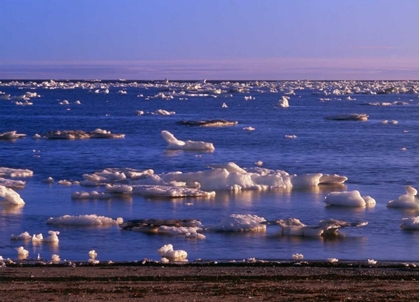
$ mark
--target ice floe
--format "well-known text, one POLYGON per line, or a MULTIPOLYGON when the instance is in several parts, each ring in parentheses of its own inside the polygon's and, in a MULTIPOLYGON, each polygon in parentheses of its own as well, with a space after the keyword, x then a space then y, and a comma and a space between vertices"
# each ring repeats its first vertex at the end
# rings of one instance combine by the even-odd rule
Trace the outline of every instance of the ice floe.
POLYGON ((31 236, 28 232, 24 232, 18 235, 16 235, 12 234, 10 238, 12 240, 23 240, 23 241, 27 240, 31 240, 32 237, 31 236))
POLYGON ((4 167, 0 167, 0 177, 11 178, 23 178, 32 177, 33 175, 33 171, 26 169, 17 169, 4 167))
POLYGON ((360 207, 373 207, 377 204, 375 200, 369 196, 361 196, 360 192, 356 190, 353 191, 333 192, 328 194, 325 198, 324 202, 328 205, 335 206, 360 207))
POLYGON ((341 114, 337 115, 329 116, 324 117, 324 119, 329 120, 339 120, 358 121, 367 121, 369 116, 366 114, 353 113, 349 114, 341 114))
POLYGON ((261 224, 266 221, 265 218, 256 215, 246 214, 233 214, 223 219, 217 224, 208 227, 205 229, 210 231, 225 232, 248 232, 252 231, 261 232, 265 232, 266 228, 266 224, 261 224))
POLYGON ((168 144, 167 149, 172 150, 183 150, 204 151, 214 151, 215 149, 212 143, 200 141, 192 141, 190 140, 184 141, 176 139, 174 135, 169 132, 165 130, 164 130, 160 133, 163 138, 168 144))
POLYGON ((89 215, 77 215, 79 216, 66 215, 58 217, 51 217, 47 220, 47 224, 52 225, 57 225, 78 226, 93 226, 114 225, 118 225, 124 223, 122 218, 113 219, 108 217, 103 216, 99 216, 95 214, 89 215))
POLYGON ((310 226, 303 223, 297 218, 289 218, 287 219, 282 219, 274 221, 268 221, 264 223, 269 224, 278 224, 282 228, 281 233, 286 236, 295 236, 314 237, 334 235, 339 235, 338 230, 345 227, 359 227, 364 226, 368 224, 368 222, 348 222, 339 220, 331 219, 323 220, 319 221, 317 225, 310 226))
POLYGON ((8 132, 0 133, 0 140, 13 140, 26 137, 26 134, 20 134, 16 132, 18 131, 6 131, 8 132))
POLYGON ((215 119, 213 120, 187 120, 179 121, 175 124, 190 126, 212 127, 221 127, 234 126, 238 124, 238 122, 236 121, 231 121, 220 119, 215 119))
POLYGON ((283 108, 285 108, 289 107, 289 102, 287 101, 291 98, 287 96, 282 96, 282 98, 279 103, 279 106, 283 108))
POLYGON ((114 134, 109 131, 98 128, 91 132, 87 132, 80 130, 60 130, 50 131, 44 134, 35 136, 32 138, 55 139, 66 139, 70 140, 79 139, 104 138, 115 138, 117 139, 125 137, 125 134, 114 134))
POLYGON ((24 200, 21 198, 19 194, 12 189, 4 186, 0 185, 0 197, 5 198, 0 202, 2 203, 18 205, 22 205, 25 204, 24 200))
POLYGON ((411 230, 419 230, 419 216, 415 217, 409 218, 403 218, 401 222, 400 226, 402 229, 411 230))
POLYGON ((405 186, 406 194, 401 195, 398 199, 394 200, 390 200, 387 204, 387 207, 394 208, 399 208, 418 209, 419 207, 419 198, 417 194, 417 190, 414 187, 410 186, 405 186))

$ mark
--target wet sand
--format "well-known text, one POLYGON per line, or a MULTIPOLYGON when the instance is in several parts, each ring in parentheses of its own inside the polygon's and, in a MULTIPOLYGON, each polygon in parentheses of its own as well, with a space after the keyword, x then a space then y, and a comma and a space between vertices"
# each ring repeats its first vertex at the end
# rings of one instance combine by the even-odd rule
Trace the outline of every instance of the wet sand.
POLYGON ((125 263, 90 265, 86 264, 60 265, 28 265, 16 264, 0 268, 0 301, 245 301, 411 301, 419 301, 419 279, 417 263, 408 265, 400 263, 370 266, 364 263, 291 262, 287 263, 276 262, 254 263, 193 263, 178 265, 172 264, 142 263, 125 263))

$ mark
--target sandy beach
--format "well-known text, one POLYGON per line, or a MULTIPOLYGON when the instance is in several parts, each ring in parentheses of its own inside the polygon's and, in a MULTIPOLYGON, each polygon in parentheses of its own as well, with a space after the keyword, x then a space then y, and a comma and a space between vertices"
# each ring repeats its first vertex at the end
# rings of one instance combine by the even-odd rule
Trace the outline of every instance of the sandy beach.
POLYGON ((119 263, 92 265, 79 263, 71 265, 25 264, 9 265, 0 269, 1 292, 0 301, 142 301, 305 301, 419 301, 419 290, 418 264, 408 263, 368 265, 364 262, 339 263, 303 262, 225 263, 192 263, 179 265, 150 262, 139 263, 119 263))

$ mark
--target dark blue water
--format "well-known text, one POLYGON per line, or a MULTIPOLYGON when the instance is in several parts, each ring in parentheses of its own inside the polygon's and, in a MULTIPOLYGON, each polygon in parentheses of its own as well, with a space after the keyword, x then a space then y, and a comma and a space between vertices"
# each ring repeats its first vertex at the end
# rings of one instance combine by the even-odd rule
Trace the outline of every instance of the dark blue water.
MULTIPOLYGON (((258 92, 255 86, 247 93, 223 93, 215 97, 174 96, 173 100, 146 97, 162 92, 162 87, 118 87, 110 83, 109 94, 95 94, 93 89, 58 89, 30 88, 28 83, 9 86, 0 86, 0 90, 12 96, 23 95, 26 91, 37 92, 41 97, 31 99, 33 106, 17 106, 13 100, 0 100, 0 133, 13 130, 26 134, 26 138, 13 141, 0 141, 0 167, 33 169, 34 177, 26 179, 27 186, 18 192, 27 204, 20 208, 0 207, 0 256, 16 258, 14 247, 25 245, 33 258, 39 253, 47 259, 53 252, 68 260, 87 260, 89 249, 96 249, 99 260, 140 260, 144 258, 160 259, 156 249, 171 242, 175 248, 187 251, 190 259, 240 259, 253 257, 261 259, 289 259, 293 253, 303 253, 306 259, 325 259, 333 257, 341 259, 418 260, 418 232, 403 231, 399 226, 402 218, 418 216, 418 210, 399 210, 386 208, 387 202, 405 193, 404 186, 410 185, 418 189, 419 127, 418 94, 351 94, 352 100, 346 100, 346 96, 318 96, 309 88, 295 91, 297 95, 291 95, 288 108, 277 107, 283 93, 258 92), (207 164, 233 162, 242 167, 251 168, 257 160, 263 161, 266 168, 284 170, 291 174, 317 173, 345 175, 349 179, 340 190, 357 190, 374 198, 377 203, 374 208, 364 209, 325 207, 324 198, 328 193, 338 189, 324 186, 304 190, 272 191, 263 192, 247 191, 241 193, 217 192, 215 199, 149 199, 138 196, 91 201, 73 201, 70 193, 86 189, 78 186, 45 185, 40 181, 50 176, 56 179, 82 180, 82 175, 112 167, 121 168, 152 169, 157 173, 180 171, 185 172, 207 170, 207 164), (322 219, 332 218, 353 221, 369 221, 367 227, 343 229, 344 236, 335 239, 286 237, 279 234, 280 227, 271 226, 263 233, 206 233, 206 240, 188 240, 181 236, 151 235, 121 230, 117 227, 97 228, 58 226, 52 228, 61 232, 59 245, 55 246, 9 241, 10 235, 23 232, 48 234, 47 218, 65 215, 94 214, 123 219, 152 218, 196 218, 207 224, 216 223, 230 214, 253 214, 269 219, 295 217, 307 224, 315 224, 322 219), (58 140, 33 140, 32 135, 62 129, 91 131, 97 128, 127 135, 122 139, 58 140), (212 142, 216 148, 214 152, 165 151, 167 144, 160 136, 161 130, 168 130, 179 139, 212 142), (219 128, 191 127, 175 124, 178 120, 222 119, 239 121, 236 126, 219 128), (324 120, 325 116, 364 112, 370 116, 367 122, 324 120), (177 112, 169 116, 149 115, 137 116, 136 111, 154 112, 159 109, 177 112), (389 102, 402 101, 409 105, 369 106, 370 102, 389 102), (398 124, 382 124, 383 120, 397 120, 398 124), (296 135, 297 139, 286 139, 284 135, 296 135), (255 127, 255 131, 244 131, 247 126, 255 127), (254 100, 245 100, 243 96, 254 96, 254 100), (68 100, 70 105, 59 105, 64 100, 68 100), (128 94, 117 94, 123 88, 128 94), (221 108, 224 102, 229 108, 221 108)), ((168 90, 178 93, 186 88, 174 83, 168 90)))

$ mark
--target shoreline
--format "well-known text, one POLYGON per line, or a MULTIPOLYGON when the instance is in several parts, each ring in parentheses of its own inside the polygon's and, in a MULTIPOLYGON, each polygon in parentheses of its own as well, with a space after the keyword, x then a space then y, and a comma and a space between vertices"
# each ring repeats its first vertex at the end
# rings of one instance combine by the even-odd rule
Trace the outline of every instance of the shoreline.
POLYGON ((23 264, 19 263, 0 268, 1 293, 2 301, 73 301, 111 301, 129 299, 133 301, 242 301, 246 299, 254 301, 392 301, 417 301, 419 297, 419 276, 418 263, 379 262, 375 265, 369 265, 364 261, 329 263, 324 261, 250 262, 198 262, 179 264, 164 264, 152 261, 138 262, 99 263, 95 265, 87 263, 70 264, 23 264))

